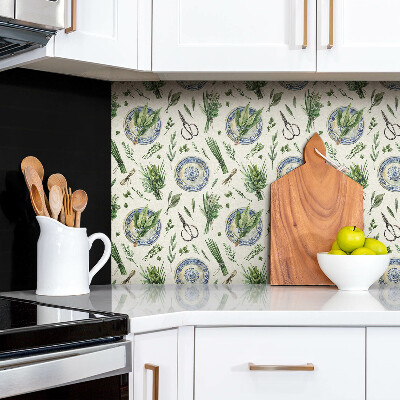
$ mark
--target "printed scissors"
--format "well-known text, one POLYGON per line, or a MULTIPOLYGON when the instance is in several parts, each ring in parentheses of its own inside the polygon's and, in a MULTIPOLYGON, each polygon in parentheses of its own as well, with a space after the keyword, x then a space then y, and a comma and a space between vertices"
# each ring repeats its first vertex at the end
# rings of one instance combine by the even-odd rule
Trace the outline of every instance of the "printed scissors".
POLYGON ((199 132, 197 125, 193 124, 188 124, 187 122, 180 111, 178 110, 179 115, 183 125, 181 132, 182 137, 186 140, 192 140, 194 136, 198 136, 199 132))
POLYGON ((398 238, 400 238, 400 228, 399 226, 390 224, 384 214, 381 211, 382 218, 386 226, 386 228, 384 232, 384 236, 389 242, 393 242, 394 241, 398 238))
POLYGON ((181 222, 183 226, 183 230, 181 232, 181 236, 183 240, 187 242, 191 241, 199 236, 198 229, 193 225, 188 225, 180 213, 178 211, 178 215, 181 222))
POLYGON ((386 124, 386 128, 384 129, 384 133, 385 137, 389 140, 393 140, 398 136, 400 136, 400 125, 398 124, 394 124, 390 122, 384 112, 381 110, 382 115, 384 120, 386 124))
POLYGON ((281 116, 285 126, 283 130, 282 131, 284 138, 288 140, 293 140, 294 138, 295 137, 300 135, 300 129, 298 125, 296 124, 289 123, 286 118, 284 114, 280 111, 281 116), (284 132, 287 131, 288 133, 284 132))

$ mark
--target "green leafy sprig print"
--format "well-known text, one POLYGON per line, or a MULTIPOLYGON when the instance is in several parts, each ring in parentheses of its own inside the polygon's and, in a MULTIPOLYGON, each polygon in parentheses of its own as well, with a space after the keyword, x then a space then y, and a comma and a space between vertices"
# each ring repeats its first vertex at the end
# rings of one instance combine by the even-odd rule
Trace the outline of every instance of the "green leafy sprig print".
POLYGON ((223 158, 219 147, 217 143, 213 138, 207 137, 205 140, 210 150, 214 156, 217 160, 222 170, 223 174, 224 174, 228 173, 228 169, 223 158))
POLYGON ((367 134, 368 136, 371 132, 378 124, 376 121, 375 117, 372 117, 368 128, 368 132, 367 134))
POLYGON ((162 251, 163 248, 164 247, 158 244, 155 244, 148 252, 143 258, 144 261, 147 261, 155 256, 162 251))
POLYGON ((219 214, 219 210, 223 208, 222 205, 219 204, 220 196, 213 194, 209 194, 208 192, 204 195, 203 193, 203 208, 200 207, 201 213, 205 216, 206 220, 206 224, 204 233, 206 234, 209 233, 210 228, 213 222, 213 221, 217 219, 219 214))
POLYGON ((136 240, 134 244, 135 248, 137 246, 137 242, 146 235, 149 231, 155 227, 158 221, 161 211, 161 209, 149 216, 147 215, 148 205, 146 205, 142 211, 135 211, 133 218, 133 226, 137 231, 136 236, 136 240))
POLYGON ((145 135, 153 126, 155 126, 159 118, 161 108, 157 110, 153 111, 148 115, 148 104, 146 104, 140 112, 138 107, 134 110, 133 123, 136 129, 136 135, 133 143, 136 145, 138 141, 138 139, 145 135))
POLYGON ((275 93, 273 88, 271 92, 270 91, 269 105, 268 110, 267 108, 266 112, 269 112, 271 108, 277 106, 280 102, 282 98, 283 92, 279 92, 275 93))
POLYGON ((147 152, 142 158, 144 159, 148 159, 152 157, 152 156, 163 148, 163 146, 159 143, 155 143, 147 152))
POLYGON ((236 146, 239 143, 240 139, 244 137, 253 127, 257 125, 260 119, 263 108, 254 112, 254 113, 250 114, 250 103, 248 103, 242 111, 238 108, 235 114, 235 122, 238 132, 238 134, 235 142, 236 146))
POLYGON ((236 152, 234 148, 229 144, 224 141, 223 144, 227 154, 228 154, 229 158, 230 158, 235 161, 236 161, 236 152))
POLYGON ((111 220, 115 220, 113 219, 117 218, 117 213, 120 208, 121 208, 120 205, 117 204, 118 196, 115 194, 113 194, 111 198, 111 220))
POLYGON ((372 109, 377 106, 380 105, 384 97, 384 92, 376 93, 376 89, 374 89, 371 95, 371 103, 369 109, 369 113, 371 113, 372 109))
POLYGON ((181 92, 172 93, 172 89, 171 89, 168 95, 168 105, 166 109, 166 112, 168 112, 169 108, 174 106, 178 104, 179 101, 181 96, 181 92))
POLYGON ((170 142, 170 143, 168 147, 168 151, 167 156, 170 162, 172 162, 174 159, 176 154, 176 150, 174 150, 177 144, 176 137, 176 131, 171 135, 170 142))
POLYGON ((375 168, 375 163, 377 160, 379 156, 379 147, 380 143, 379 138, 379 132, 377 132, 374 136, 370 157, 374 163, 374 170, 375 168))
POLYGON ((170 240, 170 244, 169 246, 167 258, 169 262, 171 265, 171 271, 172 269, 172 264, 175 259, 176 255, 175 250, 177 245, 176 238, 176 233, 175 233, 171 236, 170 240))
POLYGON ((254 164, 250 164, 247 168, 243 166, 241 171, 244 176, 244 183, 246 190, 250 193, 255 193, 257 200, 263 200, 263 191, 267 185, 267 170, 265 162, 261 168, 254 164))
POLYGON ((342 113, 341 108, 339 108, 337 113, 336 120, 340 132, 337 143, 339 144, 342 138, 348 135, 354 128, 358 126, 362 118, 364 108, 358 111, 356 111, 352 116, 351 111, 351 105, 350 103, 342 113))
POLYGON ((112 139, 111 142, 111 153, 117 163, 121 173, 127 173, 126 168, 124 163, 119 152, 118 148, 116 144, 112 139))
POLYGON ((127 273, 124 265, 122 261, 117 247, 113 241, 111 244, 111 255, 114 260, 116 263, 121 275, 126 275, 127 273))
POLYGON ((363 151, 366 147, 367 146, 363 143, 359 143, 355 146, 354 146, 350 153, 346 156, 346 159, 350 159, 354 158, 357 154, 363 151))
POLYGON ((162 93, 161 89, 166 83, 162 81, 156 81, 152 82, 143 82, 143 84, 144 88, 148 91, 150 91, 155 95, 157 99, 161 99, 162 97, 162 93))
POLYGON ((161 189, 165 188, 165 178, 164 163, 160 166, 155 165, 151 164, 145 167, 142 166, 141 172, 142 176, 142 182, 144 190, 149 193, 153 193, 153 194, 157 200, 161 200, 162 196, 161 189))
POLYGON ((131 160, 135 162, 135 153, 132 148, 128 145, 130 144, 124 144, 126 143, 122 142, 122 145, 124 149, 126 157, 131 160))
POLYGON ((206 122, 204 130, 207 133, 213 121, 218 115, 219 109, 223 106, 219 101, 219 93, 210 92, 206 91, 207 92, 203 92, 203 106, 200 105, 200 108, 206 117, 206 122))
POLYGON ((320 111, 323 106, 321 102, 321 95, 315 92, 311 92, 308 89, 305 93, 305 105, 302 107, 308 118, 307 126, 306 130, 309 134, 311 132, 311 128, 313 128, 315 120, 320 116, 320 111))
POLYGON ((237 240, 235 246, 239 245, 240 240, 247 236, 251 231, 253 229, 258 225, 263 210, 258 211, 252 216, 250 216, 250 206, 249 204, 241 214, 238 209, 236 210, 235 221, 236 226, 238 230, 238 234, 236 236, 237 240))
POLYGON ((374 208, 378 208, 382 203, 384 198, 384 194, 380 194, 376 195, 375 193, 376 193, 374 190, 371 196, 369 213, 370 215, 374 208))
POLYGON ((171 190, 168 197, 168 206, 166 211, 165 212, 166 215, 168 215, 168 211, 172 208, 176 207, 178 205, 182 194, 180 193, 173 195, 171 190))
POLYGON ((111 96, 111 119, 112 119, 116 117, 118 108, 122 107, 121 106, 118 102, 118 97, 116 93, 113 93, 111 96))
POLYGON ((277 151, 276 151, 278 144, 277 138, 278 134, 278 132, 276 132, 272 137, 272 145, 270 145, 270 152, 268 153, 268 157, 270 158, 272 166, 272 169, 274 166, 274 162, 277 156, 277 151))
POLYGON ((325 145, 329 155, 329 157, 338 162, 337 157, 337 151, 330 143, 326 142, 325 141, 325 145))
POLYGON ((251 158, 253 156, 259 152, 264 149, 264 145, 260 143, 257 143, 250 151, 245 157, 247 159, 251 158))
POLYGON ((265 249, 265 247, 260 244, 257 244, 254 248, 245 258, 246 261, 249 261, 255 257, 265 249))
POLYGON ((205 241, 210 252, 214 258, 216 260, 223 275, 224 276, 228 275, 228 271, 218 246, 216 242, 212 239, 206 239, 205 241))
POLYGON ((350 173, 347 175, 350 177, 358 183, 365 189, 368 187, 368 178, 369 174, 366 162, 364 165, 360 165, 354 164, 350 166, 350 173))
POLYGON ((264 97, 262 89, 267 85, 267 82, 263 81, 246 81, 245 84, 246 89, 255 93, 256 94, 258 99, 262 99, 264 97))
POLYGON ((234 262, 238 265, 239 265, 236 259, 236 252, 228 245, 224 243, 223 242, 223 246, 225 250, 226 256, 228 257, 229 261, 234 262))
POLYGON ((354 91, 358 95, 360 99, 365 98, 365 96, 366 92, 364 88, 368 85, 368 82, 364 81, 348 81, 350 82, 345 82, 347 87, 350 91, 354 91))
POLYGON ((246 269, 242 267, 243 271, 242 274, 244 279, 244 283, 247 284, 266 284, 267 282, 266 275, 263 271, 263 270, 260 271, 257 266, 252 266, 252 265, 247 268, 246 269))
POLYGON ((148 266, 144 269, 141 267, 140 275, 142 276, 142 283, 145 284, 164 284, 166 276, 165 273, 163 266, 156 268, 158 267, 152 266, 148 266))

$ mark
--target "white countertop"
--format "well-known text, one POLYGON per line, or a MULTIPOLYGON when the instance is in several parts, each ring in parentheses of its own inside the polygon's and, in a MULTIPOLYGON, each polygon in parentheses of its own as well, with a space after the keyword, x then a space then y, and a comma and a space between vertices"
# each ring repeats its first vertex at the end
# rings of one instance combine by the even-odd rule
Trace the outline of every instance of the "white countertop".
POLYGON ((132 333, 139 333, 188 325, 201 326, 400 326, 400 285, 389 285, 375 286, 367 292, 340 291, 333 287, 286 287, 257 285, 105 285, 91 287, 91 293, 87 295, 66 297, 55 297, 37 296, 34 291, 8 292, 0 295, 37 301, 43 303, 127 314, 130 318, 130 328, 132 333))

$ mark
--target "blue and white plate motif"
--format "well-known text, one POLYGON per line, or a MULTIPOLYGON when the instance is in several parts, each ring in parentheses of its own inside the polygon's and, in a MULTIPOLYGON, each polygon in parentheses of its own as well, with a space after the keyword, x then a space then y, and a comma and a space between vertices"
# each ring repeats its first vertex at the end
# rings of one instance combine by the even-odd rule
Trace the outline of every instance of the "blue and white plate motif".
MULTIPOLYGON (((151 245, 156 242, 160 235, 161 229, 161 223, 159 219, 156 225, 141 238, 137 240, 138 229, 135 228, 133 224, 133 218, 136 211, 140 212, 145 208, 141 207, 143 208, 138 208, 130 212, 125 219, 124 224, 124 232, 127 239, 131 242, 140 246, 147 246, 151 245)), ((155 212, 149 209, 147 211, 147 215, 150 216, 155 212)))
MULTIPOLYGON (((138 109, 140 113, 144 106, 140 106, 135 108, 128 112, 125 118, 124 123, 124 130, 126 135, 132 142, 136 142, 139 144, 144 145, 153 143, 159 135, 161 130, 161 121, 159 117, 156 124, 151 128, 142 136, 139 138, 137 138, 137 127, 134 125, 133 120, 135 110, 138 109)), ((148 106, 147 113, 149 115, 155 111, 148 106)))
MULTIPOLYGON (((354 127, 345 137, 341 138, 340 143, 344 145, 350 145, 355 143, 359 140, 363 133, 364 129, 364 118, 362 117, 358 126, 354 127)), ((336 118, 338 113, 339 107, 331 113, 328 119, 327 125, 328 133, 332 140, 336 142, 338 141, 340 134, 340 130, 337 125, 336 118)), ((351 107, 350 110, 350 114, 353 115, 359 110, 357 110, 351 107)), ((347 107, 343 106, 339 109, 343 112, 345 111, 347 107)))
POLYGON ((208 303, 210 295, 209 289, 209 285, 178 285, 176 288, 176 298, 177 302, 183 309, 188 310, 198 310, 203 308, 208 303))
MULTIPOLYGON (((241 106, 233 110, 228 116, 226 122, 226 132, 229 138, 235 142, 237 142, 238 138, 238 128, 236 127, 235 116, 237 111, 243 111, 245 107, 241 106)), ((252 143, 256 141, 260 136, 262 132, 263 122, 262 124, 262 119, 260 116, 259 122, 242 137, 238 143, 247 145, 252 143)), ((255 114, 256 110, 250 107, 249 110, 249 115, 255 114)))
POLYGON ((209 280, 209 270, 207 266, 200 260, 195 258, 191 258, 183 261, 178 265, 175 271, 175 280, 176 284, 194 283, 201 284, 207 284, 209 280))
MULTIPOLYGON (((236 244, 239 230, 236 226, 235 219, 237 210, 241 215, 245 210, 245 208, 241 208, 236 210, 229 215, 226 222, 226 235, 232 242, 236 244)), ((239 245, 244 246, 248 246, 252 245, 258 241, 261 236, 263 228, 262 222, 261 217, 256 227, 251 230, 248 234, 239 241, 239 245)), ((249 213, 249 217, 253 216, 256 212, 250 208, 249 213)))
POLYGON ((382 162, 379 167, 378 172, 378 179, 383 188, 389 191, 393 192, 400 191, 400 157, 389 157, 382 162))
POLYGON ((400 90, 400 82, 398 81, 381 81, 380 83, 386 88, 390 90, 400 90))
POLYGON ((186 191, 192 192, 196 192, 201 190, 205 187, 209 180, 209 169, 207 165, 203 160, 197 157, 191 156, 184 159, 177 164, 175 171, 175 180, 179 187, 186 191))
POLYGON ((193 91, 202 89, 205 86, 206 82, 207 81, 177 81, 178 84, 183 88, 187 90, 191 90, 193 91))
POLYGON ((280 81, 279 84, 283 87, 288 90, 300 90, 307 86, 308 82, 309 81, 280 81))
POLYGON ((293 156, 287 158, 280 162, 280 163, 277 168, 277 179, 278 179, 300 166, 304 164, 304 160, 299 157, 293 156))

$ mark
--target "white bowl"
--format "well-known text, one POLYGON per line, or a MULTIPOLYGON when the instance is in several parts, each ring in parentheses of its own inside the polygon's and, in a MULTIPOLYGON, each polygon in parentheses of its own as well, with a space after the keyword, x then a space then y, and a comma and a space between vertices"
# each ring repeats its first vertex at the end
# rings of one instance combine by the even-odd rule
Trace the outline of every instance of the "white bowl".
POLYGON ((341 290, 368 290, 371 285, 381 277, 389 265, 390 259, 390 255, 334 255, 325 253, 318 253, 317 257, 320 267, 327 277, 341 290))

